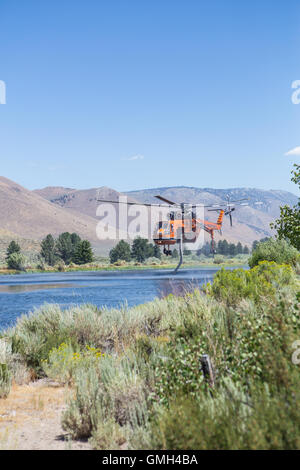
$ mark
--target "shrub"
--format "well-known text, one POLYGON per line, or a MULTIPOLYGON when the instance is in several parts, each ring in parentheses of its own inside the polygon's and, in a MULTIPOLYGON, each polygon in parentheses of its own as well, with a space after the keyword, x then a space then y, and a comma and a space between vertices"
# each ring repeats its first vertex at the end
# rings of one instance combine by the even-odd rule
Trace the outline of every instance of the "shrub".
POLYGON ((58 271, 60 272, 64 272, 66 270, 66 266, 64 261, 62 260, 60 260, 55 266, 58 271))
POLYGON ((75 438, 91 437, 93 433, 97 433, 98 426, 103 427, 103 423, 113 422, 121 426, 129 425, 132 427, 145 423, 146 418, 145 394, 143 381, 139 377, 137 372, 130 362, 125 358, 120 360, 110 357, 105 357, 101 362, 101 367, 97 364, 87 368, 81 368, 76 371, 75 378, 75 399, 70 400, 68 408, 63 415, 62 422, 63 428, 67 431, 75 438))
POLYGON ((92 366, 100 360, 104 355, 99 349, 91 347, 87 345, 83 350, 80 350, 78 345, 74 348, 70 342, 66 343, 62 343, 58 348, 52 348, 49 353, 48 358, 42 361, 43 368, 47 376, 64 383, 71 383, 76 371, 82 367, 87 368, 92 366))
POLYGON ((110 263, 113 264, 118 261, 121 260, 126 261, 124 262, 129 262, 131 258, 131 250, 130 246, 126 241, 122 240, 112 249, 111 248, 109 255, 110 259, 110 263))
POLYGON ((6 398, 9 394, 11 386, 11 375, 7 365, 8 364, 3 364, 0 364, 0 398, 6 398))
POLYGON ((295 280, 293 271, 290 266, 284 265, 279 265, 273 262, 262 261, 252 269, 248 270, 239 269, 229 270, 222 269, 216 273, 212 284, 208 284, 206 288, 206 292, 215 298, 224 302, 228 305, 234 306, 243 299, 251 299, 257 303, 262 301, 263 296, 274 295, 278 286, 282 286, 292 284, 295 280))
POLYGON ((300 261, 300 255, 297 249, 292 246, 291 244, 284 240, 278 240, 270 239, 266 241, 258 243, 256 247, 248 261, 250 268, 252 268, 258 265, 260 261, 271 261, 275 262, 279 264, 286 264, 295 267, 300 261))
POLYGON ((224 262, 224 257, 221 255, 216 255, 214 258, 213 262, 215 263, 213 264, 220 264, 224 262))
POLYGON ((183 396, 172 401, 170 408, 161 410, 152 425, 152 448, 161 449, 183 449, 187 450, 204 449, 226 450, 231 449, 255 450, 298 449, 300 445, 299 432, 300 428, 299 393, 299 383, 290 390, 278 392, 272 396, 267 386, 250 386, 251 392, 250 396, 246 394, 230 381, 226 381, 220 390, 212 397, 208 394, 199 395, 199 400, 193 400, 187 396, 183 396))
POLYGON ((12 253, 7 259, 7 264, 9 269, 12 269, 20 271, 25 269, 25 263, 26 261, 24 255, 14 252, 16 253, 12 253))

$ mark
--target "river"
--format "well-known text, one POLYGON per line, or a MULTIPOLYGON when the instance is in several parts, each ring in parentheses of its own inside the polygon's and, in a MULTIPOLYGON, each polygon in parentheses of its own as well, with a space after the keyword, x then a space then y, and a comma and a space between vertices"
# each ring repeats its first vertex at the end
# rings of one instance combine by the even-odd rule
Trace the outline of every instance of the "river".
POLYGON ((207 268, 181 269, 176 276, 171 271, 150 269, 126 271, 100 271, 32 274, 6 275, 0 277, 0 330, 14 324, 19 315, 32 311, 45 303, 55 303, 64 308, 85 303, 91 303, 98 306, 117 307, 125 303, 131 306, 151 301, 156 297, 162 297, 171 293, 181 293, 192 288, 197 287, 211 280, 218 268, 213 267, 207 268))

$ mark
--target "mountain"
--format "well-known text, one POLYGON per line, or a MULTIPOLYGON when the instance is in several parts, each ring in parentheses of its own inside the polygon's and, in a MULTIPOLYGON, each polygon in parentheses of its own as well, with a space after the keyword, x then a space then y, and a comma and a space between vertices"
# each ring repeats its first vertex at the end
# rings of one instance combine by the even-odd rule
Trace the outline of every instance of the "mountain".
POLYGON ((89 216, 95 218, 98 205, 97 199, 113 200, 117 200, 120 193, 110 188, 104 186, 104 187, 81 190, 59 187, 47 187, 43 189, 34 190, 33 193, 37 194, 52 203, 66 209, 70 209, 89 216))
MULTIPOLYGON (((96 215, 97 208, 99 204, 98 199, 117 201, 120 196, 127 196, 129 201, 133 202, 150 203, 158 202, 154 196, 158 194, 170 200, 177 202, 212 204, 219 204, 225 201, 228 193, 232 200, 248 198, 248 206, 237 206, 233 215, 234 223, 231 228, 226 217, 223 225, 222 238, 232 241, 250 245, 253 241, 271 235, 270 224, 279 214, 279 207, 286 204, 291 206, 297 203, 298 199, 294 194, 285 191, 273 190, 262 190, 254 188, 235 188, 221 189, 186 187, 166 187, 127 192, 122 194, 111 188, 104 187, 82 190, 60 187, 51 187, 30 191, 16 183, 0 176, 0 240, 4 240, 2 250, 10 238, 39 241, 50 232, 55 236, 65 231, 76 232, 82 237, 90 240, 97 254, 107 254, 110 248, 115 244, 115 240, 98 240, 96 233, 96 228, 99 223, 105 238, 114 231, 115 222, 121 213, 121 209, 127 211, 127 206, 114 204, 113 217, 109 220, 96 215)), ((130 223, 135 223, 138 209, 134 206, 128 206, 130 213, 129 222, 131 238, 134 238, 135 228, 130 223)), ((149 210, 145 210, 138 221, 142 227, 148 227, 149 210)), ((119 238, 126 238, 127 229, 125 221, 120 228, 119 238)), ((217 213, 205 211, 205 218, 209 220, 216 220, 217 213)), ((142 236, 151 236, 152 227, 148 233, 141 232, 142 236)), ((216 234, 216 241, 220 238, 221 234, 216 234)), ((105 211, 102 207, 102 217, 105 211)))
MULTIPOLYGON (((223 221, 222 238, 226 238, 229 241, 250 244, 255 240, 269 236, 273 233, 270 227, 270 223, 280 215, 280 206, 287 205, 294 206, 298 201, 298 197, 291 193, 286 191, 276 190, 263 190, 255 188, 233 188, 223 189, 203 188, 187 187, 183 186, 181 187, 165 187, 148 189, 144 190, 127 192, 128 196, 135 198, 142 202, 154 203, 158 201, 154 196, 158 194, 174 202, 201 203, 207 205, 225 203, 228 194, 232 200, 248 199, 248 206, 236 206, 236 210, 233 215, 234 222, 231 228, 227 218, 223 221)), ((205 211, 205 218, 212 220, 216 219, 216 214, 205 211)), ((216 234, 216 240, 220 238, 219 234, 216 234)))
POLYGON ((56 235, 67 230, 70 232, 77 232, 79 235, 92 241, 96 241, 96 224, 95 219, 81 212, 69 211, 50 202, 36 193, 28 190, 16 183, 3 177, 0 177, 0 210, 1 230, 10 232, 19 237, 30 239, 41 239, 49 233, 56 235))
MULTIPOLYGON (((234 188, 222 189, 183 187, 163 187, 122 193, 131 201, 158 203, 154 196, 158 194, 171 200, 177 202, 216 204, 226 201, 226 197, 229 193, 232 200, 248 198, 249 206, 237 206, 234 216, 234 224, 231 228, 226 217, 223 226, 222 237, 229 241, 238 242, 249 245, 255 240, 272 235, 270 224, 280 213, 279 207, 286 204, 293 205, 297 203, 298 199, 294 194, 285 191, 273 190, 262 190, 254 188, 234 188)), ((98 204, 97 199, 118 200, 120 193, 110 188, 105 187, 82 190, 58 187, 51 187, 33 191, 34 193, 44 197, 50 202, 62 208, 84 214, 95 218, 98 204)), ((205 217, 209 220, 216 220, 216 213, 205 211, 205 217)), ((117 218, 119 213, 119 206, 115 205, 117 218)), ((220 238, 220 234, 216 234, 216 240, 220 238)))

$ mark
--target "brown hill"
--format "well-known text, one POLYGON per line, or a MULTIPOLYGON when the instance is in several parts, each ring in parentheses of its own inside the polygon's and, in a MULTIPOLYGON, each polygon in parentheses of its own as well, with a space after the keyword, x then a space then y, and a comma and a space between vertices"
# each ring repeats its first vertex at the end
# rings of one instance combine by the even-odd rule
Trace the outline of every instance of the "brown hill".
POLYGON ((92 241, 96 241, 96 226, 95 219, 83 213, 78 213, 64 209, 55 204, 51 203, 37 194, 24 188, 16 183, 3 177, 0 177, 0 210, 1 230, 9 231, 22 238, 33 239, 41 239, 49 233, 56 235, 64 231, 77 232, 79 235, 92 241))
MULTIPOLYGON (((226 195, 230 194, 233 199, 249 198, 249 207, 238 207, 234 215, 234 226, 230 227, 228 220, 224 220, 222 235, 216 234, 217 240, 221 237, 233 242, 239 242, 250 245, 255 240, 272 235, 270 224, 280 213, 279 207, 285 204, 294 205, 297 201, 297 196, 284 191, 266 190, 261 190, 253 188, 238 188, 222 189, 179 187, 167 187, 136 191, 125 193, 131 201, 150 202, 158 202, 154 197, 155 193, 177 202, 191 202, 207 204, 217 204, 226 201, 226 195)), ((102 199, 117 200, 120 194, 112 189, 105 187, 83 190, 79 190, 57 187, 52 187, 34 191, 53 203, 68 210, 75 210, 95 218, 97 203, 97 196, 102 199)), ((215 213, 206 212, 205 217, 212 221, 217 217, 215 213)), ((118 215, 118 206, 116 206, 117 211, 118 215)))

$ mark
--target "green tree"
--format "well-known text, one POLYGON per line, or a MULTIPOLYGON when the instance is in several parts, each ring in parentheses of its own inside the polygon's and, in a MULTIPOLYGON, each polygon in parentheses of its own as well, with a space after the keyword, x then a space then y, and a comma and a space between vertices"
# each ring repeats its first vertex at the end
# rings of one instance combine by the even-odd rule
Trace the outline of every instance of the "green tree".
POLYGON ((145 261, 148 257, 153 256, 153 254, 151 254, 151 249, 149 246, 148 240, 140 237, 138 237, 134 239, 132 247, 131 254, 132 258, 141 263, 145 261))
POLYGON ((65 264, 69 264, 72 260, 74 252, 74 249, 72 241, 71 235, 69 232, 65 232, 61 234, 60 234, 56 242, 55 247, 55 252, 57 256, 65 262, 65 264))
POLYGON ((20 253, 21 249, 18 243, 13 240, 12 240, 9 245, 6 252, 6 262, 10 256, 11 255, 14 253, 20 253))
MULTIPOLYGON (((291 207, 287 205, 280 207, 280 216, 275 222, 271 224, 271 228, 275 229, 277 232, 277 239, 285 239, 289 241, 297 250, 300 250, 300 198, 295 206, 291 207)), ((298 185, 300 189, 300 165, 294 164, 295 170, 292 170, 292 176, 291 181, 298 185)))
POLYGON ((159 259, 161 259, 162 254, 161 253, 160 247, 158 245, 154 245, 154 252, 153 256, 159 259))
POLYGON ((237 253, 237 249, 235 244, 234 243, 230 243, 228 249, 228 250, 230 256, 235 256, 237 253))
POLYGON ((111 264, 112 263, 114 263, 119 260, 123 260, 129 262, 131 259, 131 251, 130 246, 126 241, 122 240, 112 249, 111 248, 109 255, 111 264))
POLYGON ((73 259, 76 264, 80 265, 88 263, 91 263, 93 260, 93 253, 92 249, 91 244, 88 240, 82 240, 77 243, 75 251, 73 255, 73 259))
POLYGON ((81 240, 80 236, 76 233, 72 233, 71 236, 71 241, 73 248, 74 254, 76 249, 77 245, 81 242, 81 240))
POLYGON ((172 256, 171 254, 172 258, 178 258, 179 256, 178 250, 176 248, 172 250, 172 256))
POLYGON ((223 251, 223 240, 219 240, 217 247, 217 253, 220 254, 224 254, 223 251))
POLYGON ((297 249, 284 239, 273 239, 271 238, 266 241, 258 243, 256 248, 249 259, 248 263, 251 268, 259 264, 260 261, 273 261, 279 264, 287 264, 292 266, 296 266, 300 261, 300 255, 297 249))
POLYGON ((245 245, 243 249, 243 253, 245 254, 249 254, 250 251, 247 245, 245 245))
POLYGON ((42 241, 41 244, 41 251, 40 253, 42 257, 49 266, 54 266, 56 260, 55 249, 55 241, 52 235, 48 234, 42 241))
POLYGON ((20 271, 25 269, 25 258, 22 254, 17 252, 13 252, 7 259, 7 264, 9 269, 19 270, 20 271))
POLYGON ((243 248, 241 243, 239 241, 236 247, 236 250, 237 254, 242 254, 243 252, 243 248))

